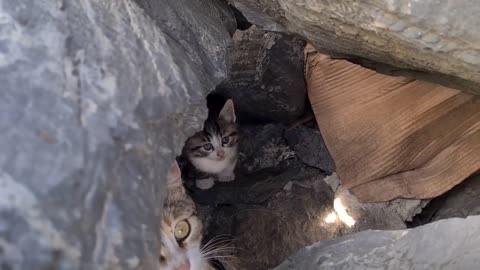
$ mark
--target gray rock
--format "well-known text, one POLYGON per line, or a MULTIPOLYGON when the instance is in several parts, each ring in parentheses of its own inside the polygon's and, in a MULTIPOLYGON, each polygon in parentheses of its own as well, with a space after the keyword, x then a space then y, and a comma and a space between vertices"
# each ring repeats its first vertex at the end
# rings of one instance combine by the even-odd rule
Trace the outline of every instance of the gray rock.
POLYGON ((433 218, 433 221, 454 217, 460 217, 464 218, 468 216, 475 215, 480 215, 480 175, 479 175, 466 180, 439 199, 443 200, 442 205, 436 212, 433 218))
POLYGON ((296 36, 260 31, 253 26, 245 31, 237 31, 233 38, 233 43, 228 54, 232 66, 227 80, 219 86, 215 92, 229 98, 233 98, 238 117, 241 122, 259 121, 288 123, 303 114, 306 102, 306 86, 304 76, 304 51, 305 42, 296 36))
POLYGON ((219 4, 197 0, 142 1, 152 19, 134 2, 125 0, 40 1, 32 0, 0 0, 0 83, 2 87, 0 94, 0 236, 0 264, 2 269, 154 269, 157 263, 158 245, 158 225, 164 193, 164 176, 169 165, 182 146, 183 140, 200 126, 206 115, 204 96, 226 77, 225 51, 230 41, 225 11, 219 4))
POLYGON ((327 173, 332 174, 335 170, 335 162, 329 153, 318 128, 319 127, 311 128, 303 126, 299 126, 292 129, 286 129, 284 136, 287 141, 289 146, 293 149, 300 160, 306 164, 320 169, 327 173))
POLYGON ((401 269, 453 269, 466 270, 477 269, 480 262, 478 255, 480 251, 480 216, 473 216, 466 219, 452 219, 444 220, 409 230, 389 231, 366 231, 339 238, 321 241, 300 251, 275 268, 275 270, 300 269, 305 270, 330 269, 374 269, 385 270, 390 269, 394 270, 401 269))
POLYGON ((424 0, 420 1, 406 0, 374 0, 354 2, 350 1, 325 1, 245 0, 230 0, 250 22, 264 29, 298 34, 308 39, 321 52, 342 58, 346 58, 384 73, 409 76, 440 83, 474 93, 480 94, 480 78, 478 74, 480 67, 480 29, 474 26, 480 25, 480 4, 474 0, 444 0, 439 5, 437 0, 424 0))
POLYGON ((248 174, 253 173, 268 168, 283 170, 283 168, 277 168, 283 161, 287 161, 295 158, 295 153, 286 143, 283 137, 285 126, 280 124, 269 124, 265 125, 252 125, 242 126, 240 130, 241 131, 239 161, 237 167, 240 172, 248 174))
POLYGON ((420 214, 416 216, 410 225, 413 227, 439 220, 455 217, 459 217, 463 218, 474 215, 480 215, 480 175, 474 176, 467 179, 446 193, 436 198, 432 199, 420 214))

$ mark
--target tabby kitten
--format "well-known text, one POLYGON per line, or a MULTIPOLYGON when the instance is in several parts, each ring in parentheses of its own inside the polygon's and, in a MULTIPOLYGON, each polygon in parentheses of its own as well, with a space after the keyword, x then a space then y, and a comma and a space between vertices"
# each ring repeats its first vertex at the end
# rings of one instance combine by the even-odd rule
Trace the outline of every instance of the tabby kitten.
POLYGON ((222 182, 229 182, 235 179, 234 171, 237 160, 237 148, 239 137, 237 132, 238 128, 236 122, 236 118, 233 101, 229 98, 225 103, 222 109, 217 116, 210 116, 205 122, 203 131, 198 132, 188 139, 185 144, 183 151, 183 155, 191 163, 190 170, 195 170, 195 182, 197 187, 201 189, 210 189, 214 184, 215 180, 222 182))
POLYGON ((208 261, 204 256, 204 250, 201 249, 202 233, 203 228, 202 223, 197 215, 196 206, 192 199, 187 195, 182 183, 181 174, 177 162, 173 162, 167 177, 167 196, 164 205, 162 220, 160 226, 161 236, 160 257, 159 255, 160 266, 159 270, 213 270, 208 261))

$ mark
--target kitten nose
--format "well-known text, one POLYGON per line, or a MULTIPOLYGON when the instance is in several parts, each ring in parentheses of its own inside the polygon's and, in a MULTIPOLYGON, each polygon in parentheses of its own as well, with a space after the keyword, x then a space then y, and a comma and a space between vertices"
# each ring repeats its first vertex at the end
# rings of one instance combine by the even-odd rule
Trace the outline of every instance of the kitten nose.
POLYGON ((180 267, 175 268, 175 270, 190 270, 190 264, 188 260, 186 262, 179 266, 180 267))
POLYGON ((219 149, 217 152, 217 156, 221 158, 223 158, 225 154, 225 153, 223 149, 219 149))

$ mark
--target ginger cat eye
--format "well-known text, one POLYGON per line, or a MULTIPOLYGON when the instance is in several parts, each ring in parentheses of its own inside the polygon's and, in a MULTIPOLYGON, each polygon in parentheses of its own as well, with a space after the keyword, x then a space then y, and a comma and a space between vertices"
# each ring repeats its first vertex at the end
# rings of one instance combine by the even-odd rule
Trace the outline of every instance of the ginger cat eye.
POLYGON ((174 234, 175 237, 177 241, 182 241, 186 238, 187 238, 190 232, 190 224, 185 220, 178 222, 175 227, 174 234))

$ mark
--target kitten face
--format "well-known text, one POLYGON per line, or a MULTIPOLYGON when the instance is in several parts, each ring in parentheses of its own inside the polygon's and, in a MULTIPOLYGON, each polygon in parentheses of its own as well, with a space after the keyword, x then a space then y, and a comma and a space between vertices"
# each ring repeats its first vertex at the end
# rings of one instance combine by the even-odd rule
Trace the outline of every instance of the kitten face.
POLYGON ((188 139, 184 148, 184 153, 196 168, 201 171, 206 173, 217 174, 221 172, 230 165, 235 162, 237 156, 238 134, 238 129, 236 123, 236 118, 232 100, 227 100, 218 117, 214 119, 208 119, 205 123, 203 131, 197 133, 188 139))
POLYGON ((201 221, 197 216, 195 204, 187 194, 182 184, 180 170, 177 163, 174 162, 167 177, 168 181, 168 189, 167 197, 165 202, 161 224, 161 241, 159 261, 160 261, 160 266, 159 270, 206 270, 210 268, 203 256, 201 251, 202 229, 203 229, 201 221))

